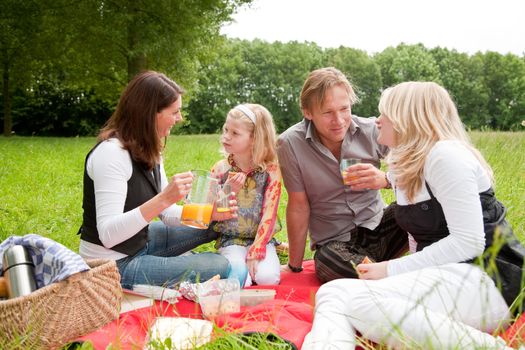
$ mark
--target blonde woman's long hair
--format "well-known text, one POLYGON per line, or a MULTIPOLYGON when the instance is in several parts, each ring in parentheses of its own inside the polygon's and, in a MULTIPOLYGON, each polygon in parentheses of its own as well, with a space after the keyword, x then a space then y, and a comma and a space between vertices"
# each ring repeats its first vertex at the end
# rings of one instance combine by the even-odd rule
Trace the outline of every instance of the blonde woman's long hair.
POLYGON ((379 102, 379 110, 381 114, 389 118, 393 124, 394 134, 394 145, 391 149, 386 159, 389 169, 393 171, 396 177, 396 186, 404 190, 409 200, 413 202, 415 195, 422 187, 424 166, 428 154, 437 142, 443 140, 456 140, 462 142, 475 156, 486 170, 493 183, 493 174, 492 170, 479 151, 474 148, 466 131, 459 117, 456 106, 449 94, 444 88, 433 82, 404 82, 389 88, 383 92, 379 102))
POLYGON ((250 132, 253 138, 252 155, 254 165, 265 171, 268 165, 273 163, 277 165, 276 140, 276 133, 272 115, 265 107, 259 104, 253 104, 247 103, 243 105, 251 110, 256 115, 256 120, 254 124, 241 110, 234 108, 229 111, 227 116, 234 120, 238 120, 242 122, 250 132))

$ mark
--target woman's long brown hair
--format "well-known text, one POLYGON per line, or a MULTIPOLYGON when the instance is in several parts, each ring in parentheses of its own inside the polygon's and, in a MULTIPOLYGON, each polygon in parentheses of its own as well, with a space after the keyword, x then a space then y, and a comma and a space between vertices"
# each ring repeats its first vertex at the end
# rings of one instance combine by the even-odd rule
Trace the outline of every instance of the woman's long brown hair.
POLYGON ((182 88, 163 74, 152 71, 147 71, 139 74, 130 81, 121 96, 116 109, 101 130, 97 140, 102 141, 114 137, 118 138, 134 160, 142 164, 150 170, 159 163, 163 144, 157 133, 157 113, 173 104, 184 92, 182 88))

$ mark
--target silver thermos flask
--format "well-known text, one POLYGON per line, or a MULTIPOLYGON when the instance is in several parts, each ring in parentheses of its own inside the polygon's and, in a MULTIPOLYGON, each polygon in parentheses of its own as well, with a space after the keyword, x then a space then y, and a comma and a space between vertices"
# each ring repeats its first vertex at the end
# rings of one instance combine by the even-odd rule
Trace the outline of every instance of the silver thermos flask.
POLYGON ((8 298, 15 298, 21 296, 27 295, 36 290, 36 284, 34 274, 34 264, 29 253, 25 247, 20 245, 15 245, 5 250, 3 257, 3 274, 6 280, 7 294, 8 298))

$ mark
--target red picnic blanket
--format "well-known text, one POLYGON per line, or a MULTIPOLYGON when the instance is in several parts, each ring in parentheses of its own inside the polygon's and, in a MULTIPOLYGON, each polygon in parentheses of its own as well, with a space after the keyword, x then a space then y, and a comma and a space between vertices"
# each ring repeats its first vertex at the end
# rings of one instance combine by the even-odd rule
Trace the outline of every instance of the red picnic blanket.
MULTIPOLYGON (((276 289, 275 299, 255 306, 241 308, 240 312, 221 316, 215 319, 215 323, 224 330, 235 332, 256 332, 273 333, 293 343, 300 349, 306 334, 310 331, 313 319, 313 308, 315 294, 320 285, 315 275, 314 264, 312 260, 303 263, 304 269, 302 273, 281 273, 281 284, 274 286, 257 286, 256 288, 276 289)), ((79 341, 90 341, 96 350, 104 350, 110 344, 117 349, 132 349, 143 348, 149 328, 153 325, 157 317, 179 317, 202 318, 201 308, 198 304, 183 298, 175 304, 171 305, 165 302, 157 302, 151 307, 134 310, 120 315, 119 319, 112 322, 96 331, 77 339, 79 341)))
MULTIPOLYGON (((275 334, 293 343, 300 350, 304 339, 311 328, 313 317, 313 308, 315 294, 320 285, 315 275, 313 260, 303 262, 304 269, 302 273, 293 273, 289 272, 281 274, 281 283, 277 286, 257 286, 257 288, 276 289, 275 299, 252 307, 241 307, 240 312, 222 316, 215 319, 215 323, 226 331, 239 332, 267 332, 275 334)), ((175 304, 171 305, 165 302, 157 302, 151 307, 131 311, 123 314, 116 320, 96 331, 80 338, 79 341, 90 341, 96 350, 104 350, 110 344, 116 349, 143 349, 148 331, 157 317, 181 317, 202 318, 200 305, 183 298, 175 304)), ((502 335, 509 345, 516 347, 525 340, 525 316, 521 315, 502 335)))

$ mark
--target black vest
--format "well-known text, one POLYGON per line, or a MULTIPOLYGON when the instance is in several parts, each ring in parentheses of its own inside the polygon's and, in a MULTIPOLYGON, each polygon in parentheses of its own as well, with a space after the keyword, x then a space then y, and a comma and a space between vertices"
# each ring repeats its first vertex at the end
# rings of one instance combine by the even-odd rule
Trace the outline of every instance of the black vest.
MULTIPOLYGON (((525 258, 525 249, 514 235, 512 230, 505 218, 506 210, 502 203, 495 198, 494 192, 492 188, 479 194, 484 222, 485 242, 485 252, 479 257, 464 262, 480 265, 494 281, 504 298, 513 313, 521 312, 524 308, 524 302, 522 292, 523 267, 525 258)), ((397 224, 412 235, 417 244, 417 251, 449 235, 447 224, 441 205, 435 197, 427 184, 425 183, 427 190, 431 196, 430 200, 425 201, 410 205, 396 205, 395 214, 397 224)))
MULTIPOLYGON (((154 167, 153 174, 137 162, 132 159, 132 174, 127 183, 127 193, 124 208, 124 213, 136 208, 155 196, 160 192, 160 179, 159 166, 154 167)), ((94 150, 98 147, 99 143, 89 152, 85 159, 83 183, 84 187, 83 192, 83 222, 79 232, 82 240, 102 246, 97 229, 95 196, 94 189, 94 183, 87 173, 86 167, 88 158, 94 150)), ((134 255, 145 246, 148 236, 148 225, 129 239, 114 246, 111 249, 127 255, 134 255)))

